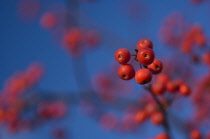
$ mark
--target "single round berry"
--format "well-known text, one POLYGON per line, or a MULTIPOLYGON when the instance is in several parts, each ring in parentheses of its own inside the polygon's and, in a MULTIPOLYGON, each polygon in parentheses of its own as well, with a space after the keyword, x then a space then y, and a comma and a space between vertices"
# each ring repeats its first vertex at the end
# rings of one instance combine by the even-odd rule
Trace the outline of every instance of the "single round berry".
POLYGON ((133 67, 134 66, 132 66, 128 64, 124 65, 121 65, 118 70, 118 74, 121 79, 126 80, 131 80, 135 75, 135 71, 133 67))
POLYGON ((164 93, 166 89, 165 84, 160 82, 156 82, 152 84, 151 89, 154 93, 154 94, 159 95, 165 94, 164 93))
POLYGON ((153 49, 153 43, 148 39, 144 39, 140 40, 137 44, 137 49, 139 50, 145 48, 149 48, 153 49))
POLYGON ((169 76, 167 74, 163 73, 162 73, 158 75, 157 74, 156 81, 157 82, 158 82, 166 84, 169 80, 169 76))
POLYGON ((93 30, 89 30, 91 31, 86 31, 88 32, 84 33, 84 43, 87 44, 88 47, 90 48, 94 48, 98 46, 101 40, 101 37, 98 31, 93 30))
POLYGON ((156 139, 169 139, 169 136, 165 133, 161 133, 157 135, 156 139))
POLYGON ((202 54, 202 62, 208 66, 210 66, 210 52, 209 51, 202 54))
POLYGON ((183 83, 183 84, 180 85, 179 90, 182 95, 186 96, 190 94, 191 92, 191 91, 188 85, 187 85, 183 83))
POLYGON ((191 139, 201 139, 201 135, 200 131, 196 130, 192 130, 194 131, 191 131, 190 135, 191 139))
POLYGON ((157 111, 157 106, 153 103, 148 103, 147 105, 146 103, 145 110, 149 115, 150 115, 156 111, 157 111))
POLYGON ((127 64, 127 62, 129 62, 131 56, 130 55, 129 49, 128 51, 126 48, 121 48, 117 50, 115 54, 115 58, 118 63, 123 64, 127 64))
POLYGON ((164 117, 162 113, 160 112, 154 112, 156 113, 152 113, 151 118, 151 122, 155 125, 159 125, 163 123, 164 121, 164 117))
POLYGON ((55 14, 51 13, 46 13, 42 16, 41 21, 41 26, 46 29, 53 29, 51 28, 55 27, 56 23, 56 18, 55 14))
POLYGON ((141 123, 145 121, 147 117, 147 112, 142 110, 143 111, 138 111, 135 116, 135 120, 137 123, 141 123))
POLYGON ((144 49, 140 49, 137 54, 137 59, 140 63, 144 65, 148 65, 152 64, 153 60, 154 62, 155 55, 154 51, 152 49, 148 48, 142 48, 144 49))
POLYGON ((152 73, 147 69, 143 68, 143 69, 138 70, 135 75, 135 79, 137 83, 143 85, 149 83, 152 79, 152 73))
POLYGON ((166 83, 166 87, 167 91, 173 93, 179 90, 179 82, 175 80, 171 80, 166 83))
POLYGON ((152 64, 148 65, 148 69, 153 73, 151 74, 158 74, 162 71, 163 67, 163 65, 161 61, 157 59, 155 59, 152 64))

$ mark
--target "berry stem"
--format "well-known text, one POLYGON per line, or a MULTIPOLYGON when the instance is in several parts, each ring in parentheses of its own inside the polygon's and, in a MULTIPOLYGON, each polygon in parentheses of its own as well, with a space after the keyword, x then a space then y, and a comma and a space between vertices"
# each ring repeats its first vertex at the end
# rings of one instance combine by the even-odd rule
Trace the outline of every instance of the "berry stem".
POLYGON ((138 53, 138 51, 139 50, 135 49, 135 52, 138 53))
MULTIPOLYGON (((79 89, 81 88, 85 88, 87 85, 87 81, 91 80, 90 79, 87 66, 87 59, 85 55, 85 54, 76 58, 72 59, 71 63, 73 68, 73 72, 77 88, 79 89)), ((66 0, 66 7, 67 11, 66 22, 67 26, 66 27, 66 31, 74 27, 79 27, 79 12, 80 4, 78 0, 66 0)))
POLYGON ((79 4, 78 0, 66 0, 67 12, 68 10, 66 19, 67 25, 67 27, 74 27, 79 25, 79 4), (71 13, 68 12, 72 11, 71 12, 71 13))
POLYGON ((164 116, 164 119, 163 126, 166 133, 169 137, 169 139, 173 139, 171 138, 171 134, 169 124, 167 117, 167 112, 165 108, 158 98, 151 89, 151 85, 147 86, 144 87, 144 88, 149 91, 149 92, 153 98, 154 100, 157 104, 161 112, 164 116))
POLYGON ((140 69, 142 69, 142 65, 140 63, 140 69))

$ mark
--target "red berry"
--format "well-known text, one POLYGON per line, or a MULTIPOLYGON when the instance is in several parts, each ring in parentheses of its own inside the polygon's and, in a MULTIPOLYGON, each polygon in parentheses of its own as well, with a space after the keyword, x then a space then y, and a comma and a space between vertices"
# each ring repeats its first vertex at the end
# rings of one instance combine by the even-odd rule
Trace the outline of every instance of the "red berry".
POLYGON ((194 131, 191 131, 190 135, 191 139, 201 139, 201 135, 200 131, 196 130, 192 130, 194 131))
POLYGON ((99 32, 95 31, 96 30, 92 30, 87 32, 86 32, 84 36, 84 41, 88 46, 92 48, 98 45, 99 45, 101 37, 100 39, 100 35, 99 32))
POLYGON ((154 93, 154 94, 158 95, 162 95, 165 91, 166 89, 165 84, 160 82, 155 82, 157 83, 153 83, 151 87, 151 88, 154 93))
POLYGON ((210 66, 210 52, 206 52, 202 54, 202 62, 208 66, 210 66))
POLYGON ((140 40, 137 44, 137 49, 139 50, 143 48, 149 48, 153 49, 153 43, 148 39, 144 39, 140 40))
POLYGON ((149 114, 151 114, 157 110, 157 109, 156 105, 152 103, 148 103, 145 107, 145 111, 149 114))
POLYGON ((191 91, 188 85, 187 85, 183 83, 183 84, 180 85, 179 90, 182 95, 186 96, 190 94, 191 92, 191 91))
POLYGON ((179 90, 179 82, 174 80, 172 81, 168 81, 166 85, 166 87, 167 91, 173 93, 179 90))
POLYGON ((152 73, 147 69, 143 68, 143 69, 138 70, 135 75, 135 79, 137 83, 143 85, 149 83, 152 79, 152 73))
POLYGON ((130 59, 130 54, 129 50, 128 50, 124 48, 121 48, 117 50, 115 54, 115 58, 118 63, 123 64, 127 64, 127 63, 130 59))
POLYGON ((169 139, 169 136, 167 134, 163 133, 162 133, 158 135, 157 135, 156 139, 169 139))
POLYGON ((164 119, 164 117, 162 113, 160 112, 154 112, 156 113, 152 113, 151 118, 151 122, 155 125, 159 125, 163 123, 164 119))
POLYGON ((56 24, 56 18, 55 14, 51 13, 46 13, 42 16, 41 21, 41 26, 46 29, 50 29, 54 27, 56 24))
POLYGON ((162 71, 163 67, 163 65, 161 61, 157 59, 155 59, 152 64, 148 65, 148 69, 153 73, 151 74, 158 74, 162 71))
POLYGON ((78 28, 72 28, 72 29, 68 31, 65 35, 63 39, 64 44, 67 48, 71 50, 74 49, 78 48, 78 45, 79 47, 82 41, 83 35, 83 34, 82 30, 78 28))
POLYGON ((162 73, 158 75, 156 79, 156 82, 158 82, 166 84, 169 80, 169 76, 167 74, 163 73, 162 73))
POLYGON ((126 80, 131 80, 135 75, 135 71, 133 67, 134 66, 132 66, 128 64, 124 65, 121 65, 118 70, 118 74, 121 79, 126 80))
POLYGON ((137 54, 137 59, 141 64, 146 65, 152 64, 153 60, 154 62, 155 55, 153 50, 149 48, 142 48, 144 49, 140 49, 137 54))
POLYGON ((147 117, 147 112, 145 111, 138 111, 135 116, 135 120, 137 123, 141 123, 145 121, 147 117))

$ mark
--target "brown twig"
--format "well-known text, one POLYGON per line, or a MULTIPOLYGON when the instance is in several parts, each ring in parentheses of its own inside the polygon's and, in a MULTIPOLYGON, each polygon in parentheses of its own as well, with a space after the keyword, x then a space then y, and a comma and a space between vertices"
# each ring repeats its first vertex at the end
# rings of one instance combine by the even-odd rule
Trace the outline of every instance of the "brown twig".
POLYGON ((169 139, 173 139, 171 137, 171 133, 169 124, 167 116, 167 112, 164 106, 160 101, 158 98, 151 89, 151 85, 147 86, 145 86, 145 89, 148 90, 149 94, 150 93, 154 100, 157 104, 161 112, 164 116, 164 119, 163 126, 166 133, 169 137, 169 139))

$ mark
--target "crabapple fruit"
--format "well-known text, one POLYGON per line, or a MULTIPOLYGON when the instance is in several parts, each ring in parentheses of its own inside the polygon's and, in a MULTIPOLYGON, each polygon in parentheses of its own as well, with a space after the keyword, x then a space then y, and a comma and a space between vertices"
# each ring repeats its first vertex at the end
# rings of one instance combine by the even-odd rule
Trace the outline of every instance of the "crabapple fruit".
POLYGON ((139 50, 143 48, 149 48, 153 49, 153 43, 148 39, 144 39, 140 40, 137 44, 137 49, 139 50))
POLYGON ((162 95, 165 91, 166 89, 165 88, 165 84, 160 82, 155 82, 157 83, 153 83, 151 87, 151 89, 154 93, 154 94, 158 95, 162 95))
POLYGON ((157 135, 156 139, 169 139, 169 136, 168 135, 164 133, 161 133, 157 135))
POLYGON ((179 90, 179 82, 178 82, 174 80, 173 81, 169 81, 166 83, 166 87, 167 91, 173 93, 179 90))
POLYGON ((158 82, 166 84, 169 80, 169 76, 167 74, 163 73, 159 74, 156 78, 156 82, 158 82))
POLYGON ((149 83, 152 79, 152 74, 148 69, 144 68, 139 70, 138 70, 135 75, 135 79, 137 83, 143 85, 149 83))
POLYGON ((55 14, 51 13, 45 13, 42 17, 40 23, 41 21, 41 26, 46 29, 50 29, 54 27, 56 24, 56 18, 55 14))
POLYGON ((145 121, 147 117, 147 112, 145 111, 138 111, 135 116, 135 120, 137 123, 141 123, 145 121))
POLYGON ((160 112, 154 112, 153 114, 152 112, 151 118, 151 122, 155 125, 159 125, 163 123, 164 119, 164 117, 162 113, 160 112))
POLYGON ((128 61, 129 63, 130 58, 130 54, 129 50, 128 50, 125 48, 121 48, 117 50, 115 54, 115 58, 118 63, 123 64, 127 64, 128 61))
POLYGON ((202 54, 202 62, 208 66, 210 65, 210 52, 206 52, 202 54))
POLYGON ((183 83, 183 84, 180 85, 179 90, 182 95, 186 96, 190 94, 191 92, 191 91, 188 85, 187 85, 183 83))
POLYGON ((142 48, 144 49, 140 49, 137 54, 137 59, 141 64, 145 65, 149 65, 153 63, 155 56, 155 54, 153 50, 149 48, 142 48))
POLYGON ((192 130, 194 131, 191 131, 190 135, 191 139, 201 139, 201 135, 200 131, 196 130, 192 130))
POLYGON ((153 73, 151 74, 158 74, 162 71, 163 67, 163 65, 161 61, 157 59, 155 59, 152 64, 148 65, 148 69, 153 73))
POLYGON ((135 71, 133 67, 134 66, 132 66, 128 64, 124 65, 121 65, 118 70, 118 74, 121 79, 126 80, 131 80, 135 75, 135 71))

